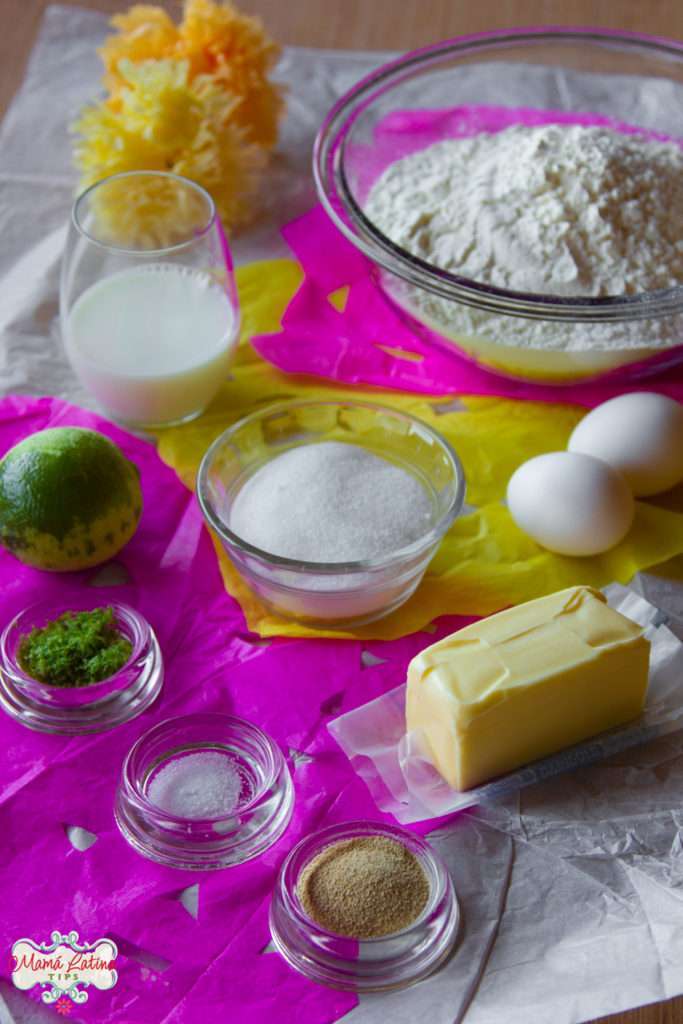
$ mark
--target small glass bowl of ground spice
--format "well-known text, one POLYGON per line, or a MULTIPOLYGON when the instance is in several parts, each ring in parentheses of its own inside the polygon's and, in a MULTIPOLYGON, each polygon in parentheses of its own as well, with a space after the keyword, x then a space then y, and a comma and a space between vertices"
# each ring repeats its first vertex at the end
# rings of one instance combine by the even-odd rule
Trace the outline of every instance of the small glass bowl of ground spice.
POLYGON ((135 743, 124 760, 115 799, 115 818, 122 835, 133 848, 151 860, 172 867, 188 870, 210 870, 239 864, 258 856, 274 843, 285 830, 293 811, 293 788, 287 764, 275 740, 257 726, 236 716, 213 713, 196 713, 169 719, 153 727, 135 743))
POLYGON ((291 852, 282 866, 271 900, 270 925, 273 943, 291 966, 314 982, 343 990, 364 992, 387 990, 411 984, 433 972, 452 951, 457 936, 459 913, 453 886, 443 862, 424 839, 394 825, 355 821, 326 828, 305 838, 291 852))
POLYGON ((465 492, 464 472, 456 454, 443 437, 424 422, 396 410, 366 403, 312 401, 273 405, 247 417, 221 434, 206 452, 198 472, 197 495, 206 523, 218 536, 232 564, 260 604, 279 615, 315 628, 345 628, 369 622, 393 611, 413 594, 438 546, 462 508, 465 492))
POLYGON ((39 731, 70 735, 96 732, 122 724, 148 708, 160 694, 164 673, 162 656, 155 634, 146 619, 133 607, 115 600, 102 601, 79 598, 65 606, 63 600, 48 600, 28 606, 8 624, 0 636, 0 701, 6 712, 26 726, 39 731))

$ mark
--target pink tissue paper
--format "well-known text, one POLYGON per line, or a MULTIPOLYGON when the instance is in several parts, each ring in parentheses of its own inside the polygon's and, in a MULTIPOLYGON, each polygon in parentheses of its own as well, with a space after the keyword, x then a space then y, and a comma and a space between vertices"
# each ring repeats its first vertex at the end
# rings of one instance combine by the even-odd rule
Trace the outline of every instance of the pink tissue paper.
POLYGON ((306 374, 347 383, 439 395, 470 394, 553 402, 572 402, 593 407, 629 389, 655 391, 683 401, 683 366, 669 369, 633 385, 616 380, 555 386, 516 381, 487 371, 455 353, 446 355, 413 332, 374 285, 371 263, 340 232, 320 206, 282 228, 282 234, 304 271, 304 280, 283 313, 280 332, 253 336, 250 341, 261 356, 284 372, 306 374), (330 303, 329 294, 348 286, 347 300, 341 312, 330 303))
MULTIPOLYGON (((69 1019, 203 1024, 216 1021, 320 1024, 336 1020, 357 1002, 353 996, 318 987, 293 972, 270 945, 266 910, 279 865, 301 836, 339 820, 382 817, 365 786, 326 729, 329 719, 395 687, 404 679, 408 661, 434 637, 420 634, 390 642, 362 645, 357 640, 275 639, 266 643, 247 632, 240 606, 224 591, 214 551, 195 498, 160 459, 152 445, 129 434, 96 415, 54 399, 11 396, 0 402, 0 457, 25 436, 43 428, 69 425, 93 428, 112 438, 140 469, 145 509, 137 532, 115 560, 125 582, 113 587, 99 569, 62 574, 31 569, 0 548, 0 628, 36 599, 59 596, 66 606, 88 587, 100 587, 102 604, 115 597, 136 607, 146 616, 158 636, 166 667, 164 690, 154 707, 121 727, 89 737, 67 738, 32 732, 0 711, 0 741, 3 771, 0 780, 0 820, 3 903, 0 915, 2 946, 7 952, 18 939, 48 942, 53 931, 77 931, 80 943, 112 938, 119 948, 117 982, 109 992, 90 988, 87 1001, 74 1009, 69 1019), (130 849, 115 827, 112 806, 121 764, 131 745, 157 721, 199 710, 232 713, 257 723, 274 737, 286 754, 295 789, 295 812, 286 833, 272 848, 252 862, 215 872, 185 872, 158 866, 130 849), (78 850, 68 839, 68 826, 81 826, 97 837, 87 851, 78 850)), ((443 634, 458 626, 452 618, 443 622, 443 634)), ((11 971, 5 955, 1 969, 8 980, 11 971)))

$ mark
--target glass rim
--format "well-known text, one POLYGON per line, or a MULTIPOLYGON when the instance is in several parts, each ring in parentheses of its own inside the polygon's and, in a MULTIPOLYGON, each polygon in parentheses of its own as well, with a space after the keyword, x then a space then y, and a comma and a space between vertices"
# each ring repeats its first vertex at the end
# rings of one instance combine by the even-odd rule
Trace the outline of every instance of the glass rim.
POLYGON ((337 401, 321 399, 274 403, 244 417, 221 433, 212 443, 204 454, 197 473, 196 494, 200 509, 208 525, 225 541, 246 557, 254 558, 272 567, 309 575, 342 576, 351 572, 387 569, 419 556, 441 540, 445 533, 455 521, 464 504, 466 487, 464 470, 457 454, 448 441, 437 431, 424 421, 406 412, 370 402, 337 401), (439 519, 421 538, 392 552, 388 556, 341 562, 316 562, 275 555, 248 543, 232 531, 218 515, 208 494, 208 475, 215 456, 238 430, 269 415, 276 415, 289 410, 317 406, 337 406, 373 410, 411 423, 438 443, 452 466, 454 485, 454 494, 448 508, 440 515, 439 519))
POLYGON ((414 50, 386 63, 351 87, 333 106, 317 133, 313 149, 313 175, 318 196, 328 216, 349 241, 378 267, 441 297, 489 312, 535 319, 571 322, 603 322, 671 316, 683 312, 683 283, 671 287, 629 294, 598 297, 566 297, 503 289, 443 270, 411 254, 385 236, 363 212, 350 187, 344 164, 349 135, 357 119, 376 99, 394 86, 453 57, 464 57, 526 45, 531 47, 544 44, 592 46, 629 52, 637 52, 683 64, 683 44, 657 36, 607 29, 556 26, 550 27, 505 29, 459 37, 414 50))
POLYGON ((203 186, 189 178, 168 171, 140 169, 120 172, 100 179, 89 186, 78 195, 73 202, 71 210, 71 222, 80 237, 89 243, 105 251, 124 256, 144 258, 176 253, 193 246, 210 232, 218 220, 216 205, 211 195, 203 186), (105 185, 118 180, 138 177, 157 177, 182 183, 201 197, 207 205, 207 220, 203 226, 193 231, 192 236, 172 245, 146 249, 137 249, 102 241, 92 235, 85 227, 79 217, 79 207, 91 197, 93 193, 105 185))

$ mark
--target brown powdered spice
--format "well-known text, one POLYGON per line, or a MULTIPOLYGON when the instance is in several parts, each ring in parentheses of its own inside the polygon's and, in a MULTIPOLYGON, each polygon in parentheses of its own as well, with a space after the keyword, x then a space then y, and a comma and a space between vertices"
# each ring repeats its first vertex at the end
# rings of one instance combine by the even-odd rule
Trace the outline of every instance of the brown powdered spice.
POLYGON ((297 883, 297 892, 304 911, 322 927, 338 935, 360 939, 381 937, 399 931, 416 919, 426 904, 429 894, 429 880, 418 859, 399 842, 384 836, 363 836, 337 842, 325 849, 304 868, 297 883))

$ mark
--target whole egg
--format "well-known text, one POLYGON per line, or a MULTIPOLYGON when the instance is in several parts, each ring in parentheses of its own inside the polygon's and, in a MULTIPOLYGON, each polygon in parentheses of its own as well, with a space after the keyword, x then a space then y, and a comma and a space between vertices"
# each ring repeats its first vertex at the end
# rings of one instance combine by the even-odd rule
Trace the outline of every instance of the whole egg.
POLYGON ((549 550, 565 555, 586 556, 598 554, 612 547, 624 538, 632 523, 634 514, 633 495, 623 476, 609 464, 591 455, 575 452, 561 451, 539 455, 522 464, 510 478, 507 489, 507 505, 513 520, 527 535, 549 550))
POLYGON ((621 395, 598 406, 588 413, 575 428, 568 443, 568 451, 594 455, 620 470, 636 496, 654 495, 670 489, 683 479, 683 405, 672 398, 651 392, 635 392, 621 395))

